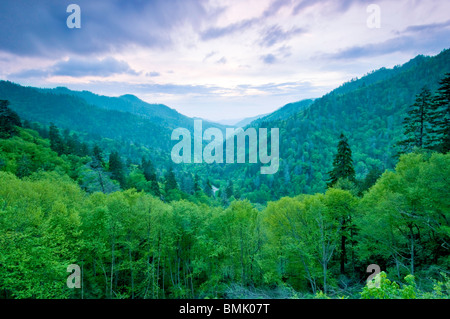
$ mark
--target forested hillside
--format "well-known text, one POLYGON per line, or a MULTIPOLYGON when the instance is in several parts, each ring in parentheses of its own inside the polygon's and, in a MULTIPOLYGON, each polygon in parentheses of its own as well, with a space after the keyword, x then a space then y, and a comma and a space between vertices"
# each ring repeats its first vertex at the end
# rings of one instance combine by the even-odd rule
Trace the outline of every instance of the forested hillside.
POLYGON ((83 169, 83 163, 94 159, 60 155, 50 149, 50 141, 42 139, 33 130, 19 128, 15 136, 1 140, 0 208, 0 272, 1 298, 256 298, 316 298, 344 296, 354 298, 440 298, 449 296, 449 282, 446 276, 449 265, 449 204, 447 195, 449 190, 450 156, 437 153, 429 154, 414 153, 402 156, 395 170, 384 174, 363 198, 356 196, 349 191, 333 187, 323 194, 285 197, 258 211, 249 201, 235 201, 227 208, 216 205, 199 189, 192 198, 162 202, 149 191, 131 189, 109 193, 80 188, 73 173, 83 169), (382 278, 383 296, 363 287, 367 265, 377 263, 399 287, 382 278), (77 263, 82 269, 82 289, 68 289, 66 267, 77 263), (38 169, 33 173, 24 175, 23 158, 38 169), (345 252, 341 247, 342 236, 347 239, 345 252))
MULTIPOLYGON (((183 115, 163 104, 150 104, 143 101, 133 95, 129 94, 118 97, 111 97, 98 95, 88 91, 74 91, 63 87, 59 87, 54 89, 39 89, 40 92, 48 93, 58 95, 66 95, 79 97, 89 104, 103 109, 123 112, 127 112, 132 114, 141 116, 148 120, 152 123, 172 130, 178 127, 181 127, 193 130, 193 119, 183 115)), ((209 127, 214 125, 204 120, 204 126, 209 127)), ((218 126, 223 129, 221 125, 213 124, 218 126)))
POLYGON ((260 119, 253 124, 254 127, 272 128, 277 126, 280 130, 280 168, 276 175, 259 175, 260 164, 234 165, 221 165, 217 170, 219 176, 230 176, 236 188, 240 188, 240 193, 254 202, 263 202, 287 195, 292 196, 303 193, 323 192, 326 188, 326 183, 331 166, 338 138, 342 132, 346 135, 352 148, 356 174, 356 178, 361 181, 372 171, 382 172, 386 169, 392 169, 397 161, 396 155, 398 151, 396 144, 402 137, 402 122, 410 105, 414 103, 417 94, 425 87, 434 94, 439 86, 439 82, 450 69, 450 50, 445 50, 436 56, 430 57, 419 56, 405 64, 391 69, 381 69, 345 84, 321 98, 315 100, 309 107, 284 119, 260 119))
POLYGON ((275 175, 259 175, 259 164, 173 164, 170 160, 170 130, 140 115, 97 107, 74 95, 44 92, 7 82, 0 82, 0 298, 448 298, 450 294, 450 201, 450 72, 450 53, 449 49, 434 57, 419 57, 393 70, 383 69, 351 82, 317 100, 290 105, 268 120, 252 123, 257 127, 280 127, 280 170, 275 175), (81 266, 81 290, 67 287, 67 267, 72 264, 81 266), (376 264, 382 272, 374 282, 366 283, 368 266, 376 264), (293 107, 301 110, 291 114, 293 107))

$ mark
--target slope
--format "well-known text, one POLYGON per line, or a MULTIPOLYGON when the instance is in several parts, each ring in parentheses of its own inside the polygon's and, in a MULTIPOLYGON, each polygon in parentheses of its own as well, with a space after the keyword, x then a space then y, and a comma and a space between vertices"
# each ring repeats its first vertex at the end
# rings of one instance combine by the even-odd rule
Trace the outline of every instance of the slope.
POLYGON ((219 176, 228 176, 240 190, 242 195, 257 203, 287 195, 322 192, 325 188, 339 136, 342 131, 348 138, 353 152, 353 160, 358 179, 363 179, 372 168, 381 170, 393 168, 397 160, 394 155, 396 154, 395 144, 402 134, 402 123, 407 107, 413 103, 415 97, 425 85, 433 92, 438 88, 439 81, 450 69, 450 50, 445 50, 433 57, 419 56, 409 62, 390 70, 383 68, 357 80, 348 83, 316 100, 307 108, 284 119, 267 120, 256 123, 255 127, 280 128, 280 169, 275 175, 259 175, 260 164, 222 165, 218 171, 219 176))

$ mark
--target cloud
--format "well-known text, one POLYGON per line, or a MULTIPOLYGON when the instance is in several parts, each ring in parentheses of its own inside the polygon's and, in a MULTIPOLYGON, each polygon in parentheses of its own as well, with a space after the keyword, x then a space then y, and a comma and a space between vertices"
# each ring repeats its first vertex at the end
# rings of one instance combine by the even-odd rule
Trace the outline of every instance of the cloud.
POLYGON ((342 0, 338 1, 334 0, 302 0, 293 7, 292 14, 297 15, 308 9, 312 7, 317 7, 317 10, 325 10, 331 13, 343 13, 347 11, 351 6, 355 4, 362 5, 368 5, 374 2, 373 0, 342 0))
POLYGON ((218 64, 226 64, 227 63, 227 59, 223 56, 222 58, 215 62, 218 64))
POLYGON ((276 58, 273 54, 266 54, 268 55, 261 56, 262 61, 267 64, 271 64, 275 63, 277 59, 276 58))
POLYGON ((256 23, 260 19, 254 18, 252 19, 246 19, 236 23, 230 24, 224 27, 215 27, 209 28, 201 33, 200 35, 202 39, 203 40, 209 40, 218 38, 235 33, 235 32, 242 31, 249 28, 250 27, 256 23))
POLYGON ((266 93, 270 93, 272 95, 291 95, 292 93, 299 92, 305 90, 311 89, 313 87, 309 81, 300 81, 298 82, 290 82, 272 83, 268 83, 260 85, 253 85, 247 84, 239 85, 237 88, 244 91, 247 91, 251 89, 261 91, 266 93))
POLYGON ((276 15, 281 8, 286 6, 291 5, 292 0, 274 0, 269 6, 259 17, 249 19, 245 19, 238 22, 232 23, 226 26, 222 27, 212 27, 208 28, 202 32, 200 34, 202 40, 209 40, 214 39, 233 34, 234 33, 244 31, 250 28, 255 25, 263 23, 266 19, 275 15, 276 15))
POLYGON ((117 51, 133 44, 148 48, 166 48, 172 45, 171 31, 175 30, 187 23, 193 26, 199 25, 207 15, 203 5, 205 1, 187 0, 173 0, 169 1, 159 0, 148 1, 136 0, 121 1, 117 0, 110 1, 102 0, 95 1, 87 0, 76 0, 81 9, 81 29, 69 29, 66 24, 67 17, 71 14, 66 12, 67 6, 74 1, 62 0, 35 1, 23 0, 14 1, 0 1, 0 51, 27 56, 36 56, 59 57, 63 54, 74 53, 81 55, 94 54, 117 51))
POLYGON ((101 59, 84 59, 72 58, 66 61, 61 61, 48 68, 40 70, 38 69, 31 69, 12 74, 11 75, 12 78, 32 78, 34 77, 39 78, 53 76, 64 76, 77 77, 90 76, 107 77, 116 74, 125 74, 138 75, 138 73, 129 66, 126 62, 117 60, 111 57, 101 59))
POLYGON ((440 23, 425 24, 408 26, 406 29, 401 32, 397 32, 397 34, 406 33, 427 32, 438 30, 445 28, 450 27, 450 20, 447 20, 447 21, 440 23))
POLYGON ((146 76, 152 77, 156 77, 160 76, 160 73, 158 72, 153 71, 151 72, 146 73, 146 76))
POLYGON ((132 69, 130 67, 125 61, 119 61, 113 58, 109 57, 101 60, 97 59, 92 60, 80 59, 70 59, 66 61, 59 62, 53 66, 52 75, 70 76, 74 77, 91 76, 95 76, 106 77, 115 74, 128 74, 137 75, 138 73, 132 69))
POLYGON ((203 62, 207 61, 208 59, 218 53, 216 51, 212 51, 207 54, 205 56, 203 60, 203 62))
POLYGON ((274 15, 283 7, 292 5, 292 0, 274 0, 270 5, 263 13, 262 16, 266 18, 274 15))
POLYGON ((442 27, 450 24, 446 22, 441 24, 420 25, 410 26, 400 33, 395 33, 400 35, 387 40, 375 43, 370 43, 363 45, 358 45, 346 48, 332 54, 326 53, 319 56, 326 59, 348 60, 357 59, 363 57, 374 57, 399 52, 409 52, 414 55, 421 54, 425 54, 442 50, 443 46, 443 39, 450 39, 450 28, 442 27), (440 27, 437 25, 443 25, 440 27))
POLYGON ((288 31, 284 31, 279 25, 273 25, 268 29, 266 30, 264 35, 261 41, 260 42, 261 45, 266 47, 270 47, 279 42, 281 42, 285 41, 298 34, 302 34, 306 31, 302 28, 292 28, 288 31))

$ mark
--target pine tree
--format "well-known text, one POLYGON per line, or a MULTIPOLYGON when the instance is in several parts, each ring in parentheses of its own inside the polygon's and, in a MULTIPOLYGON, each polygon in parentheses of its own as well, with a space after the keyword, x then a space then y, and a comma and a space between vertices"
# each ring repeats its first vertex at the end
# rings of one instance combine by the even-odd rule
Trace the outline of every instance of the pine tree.
POLYGON ((141 168, 145 178, 148 181, 156 180, 156 175, 154 167, 151 161, 149 160, 147 160, 143 157, 141 161, 141 168))
POLYGON ((444 153, 448 152, 450 149, 450 73, 447 73, 445 77, 440 81, 440 86, 434 99, 434 114, 432 114, 430 120, 438 145, 436 149, 444 153))
POLYGON ((119 182, 120 186, 124 189, 125 183, 124 164, 123 164, 117 151, 112 151, 109 157, 109 170, 111 173, 111 177, 119 182))
POLYGON ((340 178, 344 179, 345 178, 355 183, 355 173, 353 165, 352 154, 351 150, 348 144, 347 139, 343 133, 341 133, 337 149, 337 153, 335 156, 333 163, 333 169, 329 173, 330 178, 328 184, 327 182, 328 187, 332 187, 340 178))
POLYGON ((228 198, 232 197, 234 193, 233 186, 233 182, 230 180, 228 183, 228 184, 225 190, 226 197, 228 198))
POLYGON ((93 167, 95 168, 104 167, 105 165, 101 148, 96 144, 95 144, 93 148, 92 153, 93 167))
POLYGON ((159 185, 157 180, 156 179, 151 181, 151 191, 154 196, 159 197, 161 196, 161 193, 159 185))
POLYGON ((432 129, 432 125, 430 123, 435 108, 431 93, 425 86, 420 93, 416 95, 415 103, 411 105, 403 122, 404 134, 404 139, 397 144, 401 149, 400 153, 404 153, 412 151, 414 148, 425 149, 431 149, 434 145, 432 129))
POLYGON ((11 137, 17 133, 17 127, 21 127, 21 122, 19 116, 14 111, 9 108, 9 101, 5 100, 0 100, 0 138, 7 138, 11 137))
POLYGON ((166 173, 165 178, 165 190, 167 194, 170 190, 173 190, 178 189, 178 185, 176 180, 174 172, 172 167, 170 167, 169 171, 166 173))
POLYGON ((61 155, 65 153, 65 146, 63 140, 61 136, 58 128, 52 123, 50 123, 49 132, 50 145, 51 149, 57 153, 59 155, 61 155))
POLYGON ((209 180, 210 179, 208 179, 204 188, 204 193, 209 197, 211 197, 213 194, 212 186, 209 180))
POLYGON ((195 174, 194 179, 194 193, 199 192, 201 190, 199 177, 198 174, 195 174))
POLYGON ((147 181, 151 183, 151 191, 154 196, 159 197, 161 196, 161 192, 160 191, 156 173, 155 169, 151 161, 147 160, 143 157, 141 161, 141 168, 143 172, 144 176, 146 180, 147 181))

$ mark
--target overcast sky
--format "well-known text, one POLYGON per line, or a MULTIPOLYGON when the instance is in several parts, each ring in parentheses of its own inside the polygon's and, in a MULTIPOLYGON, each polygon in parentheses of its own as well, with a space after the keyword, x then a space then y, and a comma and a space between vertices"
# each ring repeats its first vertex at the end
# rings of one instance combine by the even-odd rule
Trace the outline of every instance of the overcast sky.
POLYGON ((214 120, 243 118, 270 112, 290 102, 319 97, 352 78, 359 77, 375 69, 403 64, 418 54, 434 55, 450 46, 450 1, 434 0, 419 1, 309 0, 175 0, 154 1, 134 0, 42 0, 1 0, 0 5, 0 79, 8 80, 24 85, 47 87, 65 86, 75 90, 88 90, 98 94, 113 96, 133 94, 150 103, 163 103, 186 115, 214 120), (72 2, 81 7, 81 29, 69 29, 65 23, 69 14, 65 11, 72 2), (368 5, 374 3, 380 8, 380 28, 369 28, 367 21, 373 12, 367 12, 368 5))

